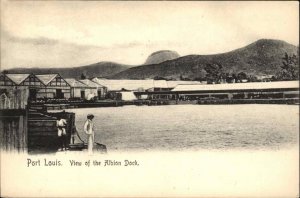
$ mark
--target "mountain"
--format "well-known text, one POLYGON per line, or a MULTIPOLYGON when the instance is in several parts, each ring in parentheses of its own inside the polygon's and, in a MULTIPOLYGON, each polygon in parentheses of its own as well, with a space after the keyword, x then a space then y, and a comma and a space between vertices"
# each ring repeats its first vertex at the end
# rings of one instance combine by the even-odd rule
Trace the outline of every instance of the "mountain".
POLYGON ((244 72, 248 75, 252 75, 275 74, 282 69, 280 67, 282 64, 282 59, 285 53, 291 54, 298 54, 298 47, 281 40, 261 39, 245 47, 234 50, 226 53, 211 55, 190 55, 167 61, 158 64, 144 65, 130 68, 117 74, 111 76, 111 78, 118 79, 139 79, 159 77, 178 79, 182 76, 186 78, 194 79, 195 78, 204 77, 206 73, 204 70, 206 64, 218 63, 222 65, 225 72, 234 73, 244 72))
POLYGON ((91 64, 91 65, 75 67, 71 68, 21 68, 11 69, 7 71, 10 73, 29 73, 40 74, 59 73, 62 77, 67 78, 75 78, 79 79, 81 76, 81 74, 84 74, 87 78, 92 77, 108 77, 108 76, 116 74, 127 69, 132 66, 126 65, 125 65, 109 62, 98 62, 100 63, 91 64))
POLYGON ((207 64, 218 63, 222 65, 225 73, 235 73, 244 72, 248 75, 258 75, 269 74, 273 75, 281 70, 282 60, 285 53, 291 54, 298 54, 298 47, 290 44, 284 41, 267 39, 261 39, 245 47, 225 53, 212 55, 191 55, 180 57, 177 52, 166 50, 155 52, 150 55, 146 61, 147 65, 133 66, 108 62, 101 62, 84 66, 69 68, 18 68, 8 70, 8 73, 33 73, 37 74, 58 73, 65 78, 80 78, 81 74, 84 74, 87 78, 96 77, 101 77, 117 79, 140 79, 162 77, 172 79, 179 79, 182 77, 191 79, 204 77, 206 74, 204 68, 207 64), (176 58, 174 59, 161 62, 170 58, 176 58), (160 62, 160 63, 153 64, 151 62, 160 62))
POLYGON ((162 51, 158 51, 151 54, 147 59, 144 65, 157 64, 164 62, 168 60, 170 60, 175 59, 180 57, 178 53, 174 51, 166 50, 160 50, 162 51))

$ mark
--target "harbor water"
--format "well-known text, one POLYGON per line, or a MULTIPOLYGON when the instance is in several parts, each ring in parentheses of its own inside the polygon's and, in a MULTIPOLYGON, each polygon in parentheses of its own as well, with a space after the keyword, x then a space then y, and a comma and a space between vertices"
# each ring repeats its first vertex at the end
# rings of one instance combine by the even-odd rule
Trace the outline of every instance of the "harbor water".
POLYGON ((67 110, 76 113, 76 127, 81 137, 86 141, 86 136, 83 131, 83 126, 86 119, 86 115, 91 113, 95 115, 94 121, 95 125, 95 141, 106 145, 109 151, 142 151, 165 150, 169 151, 215 149, 278 149, 292 147, 298 145, 299 133, 299 110, 297 105, 265 105, 252 104, 248 105, 177 105, 155 106, 132 106, 97 108, 75 109, 67 110))

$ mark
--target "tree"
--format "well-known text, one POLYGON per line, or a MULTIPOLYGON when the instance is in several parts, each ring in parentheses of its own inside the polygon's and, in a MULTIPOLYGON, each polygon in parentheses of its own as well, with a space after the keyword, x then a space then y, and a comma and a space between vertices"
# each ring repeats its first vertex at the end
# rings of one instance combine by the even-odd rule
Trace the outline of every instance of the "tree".
POLYGON ((253 75, 249 75, 248 77, 248 81, 251 82, 257 82, 258 81, 257 77, 253 75))
POLYGON ((179 80, 183 80, 183 77, 181 73, 179 78, 181 79, 179 80))
POLYGON ((81 79, 83 80, 86 79, 86 76, 83 72, 81 75, 81 79))
POLYGON ((2 73, 4 74, 8 74, 8 70, 3 70, 2 73))
POLYGON ((282 58, 283 60, 281 68, 282 68, 281 72, 278 77, 282 80, 294 80, 299 79, 299 61, 298 57, 294 54, 291 56, 289 56, 286 52, 283 58, 282 58))
POLYGON ((220 82, 222 75, 223 71, 222 73, 222 68, 223 68, 221 64, 215 63, 211 64, 208 64, 204 67, 204 71, 205 70, 207 74, 206 75, 206 79, 209 84, 216 83, 220 83, 220 82))
POLYGON ((247 74, 243 72, 241 72, 237 74, 238 81, 239 79, 240 81, 244 79, 247 79, 247 74))
POLYGON ((226 76, 227 78, 226 73, 222 72, 219 77, 219 82, 222 83, 226 83, 226 76))
POLYGON ((157 80, 168 80, 165 78, 160 76, 156 76, 152 79, 157 80))

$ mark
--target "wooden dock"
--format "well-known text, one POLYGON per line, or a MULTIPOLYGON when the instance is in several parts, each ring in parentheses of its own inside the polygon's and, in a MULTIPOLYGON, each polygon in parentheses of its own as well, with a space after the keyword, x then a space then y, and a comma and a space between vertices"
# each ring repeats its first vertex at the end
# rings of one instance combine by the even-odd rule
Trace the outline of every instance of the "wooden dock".
POLYGON ((43 112, 30 109, 28 115, 28 152, 31 153, 42 152, 40 153, 47 152, 55 152, 58 150, 59 144, 58 140, 57 117, 60 116, 67 120, 67 128, 66 126, 68 144, 70 144, 71 132, 75 126, 75 114, 67 112, 55 113, 51 113, 43 112))
POLYGON ((28 143, 27 135, 28 131, 27 130, 27 112, 26 110, 18 109, 8 109, 4 110, 0 110, 0 128, 1 134, 0 138, 1 148, 7 151, 14 151, 23 152, 27 150, 27 141, 28 143))

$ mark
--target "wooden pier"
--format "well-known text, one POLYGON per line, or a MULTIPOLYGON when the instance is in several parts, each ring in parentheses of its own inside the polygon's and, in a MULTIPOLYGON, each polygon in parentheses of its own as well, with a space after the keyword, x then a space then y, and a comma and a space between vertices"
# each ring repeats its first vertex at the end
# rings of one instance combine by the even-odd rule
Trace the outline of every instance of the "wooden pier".
POLYGON ((28 143, 27 135, 28 131, 27 130, 27 112, 26 110, 16 109, 8 109, 4 110, 0 110, 0 127, 1 135, 0 137, 1 149, 8 151, 14 151, 23 152, 27 150, 27 141, 28 143))
POLYGON ((59 147, 58 135, 57 122, 57 117, 61 117, 67 120, 67 124, 66 128, 68 145, 70 144, 71 134, 75 125, 75 113, 63 112, 57 113, 53 113, 43 112, 35 110, 30 109, 28 115, 28 153, 47 153, 56 152, 59 147))

